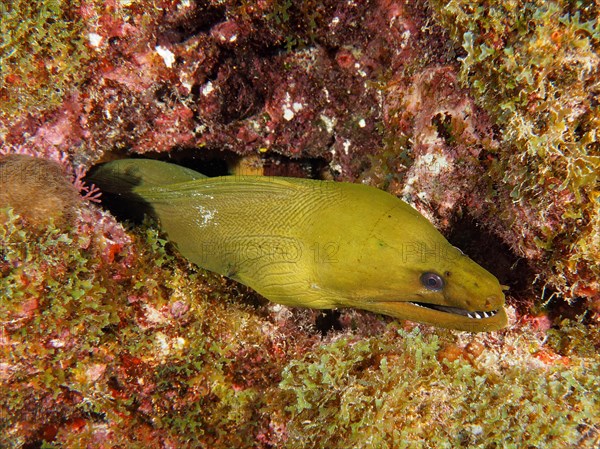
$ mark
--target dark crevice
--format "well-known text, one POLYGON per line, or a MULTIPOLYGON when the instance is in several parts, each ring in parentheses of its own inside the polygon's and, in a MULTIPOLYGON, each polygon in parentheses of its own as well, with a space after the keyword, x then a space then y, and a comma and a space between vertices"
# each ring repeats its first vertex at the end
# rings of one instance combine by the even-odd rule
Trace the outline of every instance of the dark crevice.
POLYGON ((41 448, 45 441, 41 440, 37 440, 30 442, 26 443, 21 447, 24 449, 39 449, 41 448))
POLYGON ((496 276, 502 284, 509 287, 507 294, 516 299, 531 297, 535 274, 526 260, 514 254, 507 245, 503 243, 496 237, 481 227, 477 221, 467 215, 457 220, 452 228, 452 232, 448 237, 449 242, 460 249, 472 259, 496 276))
POLYGON ((593 321, 587 318, 591 318, 590 304, 586 298, 578 298, 568 301, 555 292, 549 292, 547 288, 543 295, 548 298, 546 307, 549 319, 554 323, 562 321, 564 319, 569 319, 574 321, 578 321, 583 317, 583 323, 592 325, 593 321))
POLYGON ((449 145, 453 143, 454 139, 451 131, 452 127, 452 116, 447 113, 437 113, 432 119, 432 124, 436 129, 439 136, 449 145))
POLYGON ((323 310, 318 316, 316 320, 315 326, 318 331, 324 336, 329 332, 333 330, 342 330, 343 327, 339 320, 341 315, 340 311, 336 310, 323 310))
POLYGON ((536 282, 536 276, 537 270, 525 259, 516 255, 509 247, 492 234, 483 229, 476 220, 467 215, 456 221, 448 238, 449 242, 459 248, 472 259, 498 278, 501 284, 509 287, 506 293, 508 303, 516 308, 518 315, 536 315, 545 312, 552 323, 557 323, 566 318, 574 320, 583 319, 585 324, 589 311, 589 305, 584 297, 568 301, 558 292, 540 282, 536 282), (533 298, 540 298, 536 302, 533 298))
MULTIPOLYGON (((195 148, 183 148, 175 149, 168 153, 144 153, 143 158, 153 159, 176 164, 195 170, 209 177, 223 176, 234 174, 235 167, 245 158, 235 152, 205 147, 201 149, 195 148)), ((316 179, 321 179, 323 173, 328 166, 328 161, 324 158, 291 158, 274 153, 258 156, 257 162, 262 166, 262 175, 267 176, 279 176, 316 179)), ((124 155, 124 157, 139 158, 135 155, 124 155)), ((235 174, 248 174, 243 171, 235 174)))

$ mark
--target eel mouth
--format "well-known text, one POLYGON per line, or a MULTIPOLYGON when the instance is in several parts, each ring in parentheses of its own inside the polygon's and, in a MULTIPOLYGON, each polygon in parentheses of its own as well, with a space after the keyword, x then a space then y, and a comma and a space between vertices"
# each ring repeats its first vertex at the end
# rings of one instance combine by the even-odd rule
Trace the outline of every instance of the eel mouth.
POLYGON ((504 328, 509 321, 503 303, 498 302, 492 306, 498 309, 490 310, 467 310, 462 308, 416 301, 379 301, 360 305, 361 308, 377 313, 385 314, 399 319, 425 323, 440 327, 471 332, 485 332, 498 330, 504 328))
POLYGON ((474 319, 481 319, 490 318, 496 315, 500 310, 482 311, 469 311, 459 308, 440 305, 420 302, 411 302, 409 303, 416 306, 430 309, 451 314, 458 315, 469 318, 474 319))

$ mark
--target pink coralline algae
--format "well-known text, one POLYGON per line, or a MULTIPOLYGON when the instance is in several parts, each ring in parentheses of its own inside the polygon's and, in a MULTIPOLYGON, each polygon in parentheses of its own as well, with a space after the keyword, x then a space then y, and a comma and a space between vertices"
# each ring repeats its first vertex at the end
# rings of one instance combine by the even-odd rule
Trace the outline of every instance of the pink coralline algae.
POLYGON ((321 157, 332 162, 345 178, 355 178, 366 161, 356 157, 373 153, 381 144, 375 125, 380 121, 380 90, 377 77, 384 76, 389 67, 400 68, 412 55, 409 43, 416 26, 399 5, 382 3, 382 11, 353 3, 343 5, 335 2, 299 6, 270 4, 210 6, 192 3, 164 2, 162 15, 150 15, 140 6, 114 4, 103 12, 93 3, 82 4, 80 11, 88 40, 90 62, 81 86, 65 97, 62 107, 33 116, 25 110, 11 118, 4 141, 11 145, 52 145, 60 151, 75 153, 87 165, 111 150, 124 149, 140 153, 202 146, 245 154, 268 150, 294 157, 321 157), (294 51, 281 51, 290 44, 294 51))

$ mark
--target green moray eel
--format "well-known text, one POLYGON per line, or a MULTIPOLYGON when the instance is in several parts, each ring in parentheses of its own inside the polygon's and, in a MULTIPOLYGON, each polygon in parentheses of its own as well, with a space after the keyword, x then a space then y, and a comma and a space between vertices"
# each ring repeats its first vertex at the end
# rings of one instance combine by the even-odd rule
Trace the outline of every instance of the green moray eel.
POLYGON ((107 163, 97 168, 88 178, 106 193, 114 195, 130 209, 142 204, 159 222, 161 228, 184 256, 199 266, 241 282, 275 303, 321 309, 351 307, 442 327, 473 332, 497 330, 507 325, 503 289, 496 278, 453 246, 416 210, 393 195, 369 186, 347 183, 278 177, 232 176, 209 178, 192 170, 164 162, 140 159, 125 159, 107 163))

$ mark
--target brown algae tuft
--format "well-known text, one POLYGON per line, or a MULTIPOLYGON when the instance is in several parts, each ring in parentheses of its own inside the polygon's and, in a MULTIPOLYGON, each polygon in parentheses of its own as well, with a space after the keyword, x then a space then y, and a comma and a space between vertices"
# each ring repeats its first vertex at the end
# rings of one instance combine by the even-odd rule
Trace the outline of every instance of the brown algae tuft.
POLYGON ((72 224, 76 210, 81 204, 82 200, 77 189, 70 181, 68 175, 60 164, 49 160, 20 154, 11 154, 0 157, 0 209, 10 207, 29 224, 34 227, 42 228, 52 221, 57 225, 72 224))

